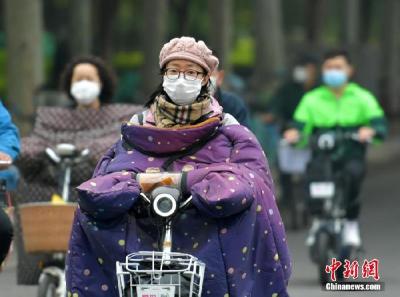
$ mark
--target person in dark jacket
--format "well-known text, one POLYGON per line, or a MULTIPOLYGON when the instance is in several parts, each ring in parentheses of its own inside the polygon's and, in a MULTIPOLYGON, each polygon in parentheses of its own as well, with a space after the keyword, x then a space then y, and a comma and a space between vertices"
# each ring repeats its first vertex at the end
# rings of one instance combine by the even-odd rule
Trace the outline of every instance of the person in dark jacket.
POLYGON ((222 87, 225 75, 225 71, 221 69, 217 68, 212 74, 210 78, 210 86, 211 92, 223 108, 224 112, 231 114, 242 126, 250 127, 249 110, 244 100, 237 95, 233 93, 224 90, 222 87))
MULTIPOLYGON (((272 99, 270 107, 270 111, 267 116, 267 121, 272 121, 278 124, 279 129, 281 132, 288 128, 292 120, 295 109, 306 92, 315 88, 318 83, 318 60, 312 56, 305 55, 299 58, 293 68, 291 79, 282 84, 278 89, 272 99)), ((288 207, 293 202, 294 186, 293 175, 278 168, 282 200, 283 205, 288 207)))
POLYGON ((304 56, 299 58, 292 70, 292 75, 291 79, 282 84, 278 89, 272 99, 270 106, 270 113, 272 114, 273 120, 277 121, 281 124, 282 131, 286 129, 288 124, 292 121, 293 115, 296 108, 304 94, 317 86, 318 82, 318 60, 311 56, 304 56))

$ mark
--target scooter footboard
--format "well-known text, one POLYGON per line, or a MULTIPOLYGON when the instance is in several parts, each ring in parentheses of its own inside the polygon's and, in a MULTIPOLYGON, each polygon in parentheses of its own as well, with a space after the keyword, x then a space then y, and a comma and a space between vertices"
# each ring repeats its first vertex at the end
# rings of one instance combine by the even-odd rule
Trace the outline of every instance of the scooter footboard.
POLYGON ((182 253, 148 252, 138 252, 127 255, 125 262, 116 262, 116 270, 120 297, 144 297, 148 296, 161 297, 201 297, 202 289, 204 278, 205 264, 192 255, 182 253))

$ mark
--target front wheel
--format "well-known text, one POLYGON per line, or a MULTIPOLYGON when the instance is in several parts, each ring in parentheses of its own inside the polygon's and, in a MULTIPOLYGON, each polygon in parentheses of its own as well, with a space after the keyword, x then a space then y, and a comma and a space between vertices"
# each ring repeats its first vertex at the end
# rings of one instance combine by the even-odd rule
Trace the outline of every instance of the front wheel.
POLYGON ((65 297, 63 296, 58 296, 57 291, 58 283, 58 279, 55 277, 46 273, 45 273, 40 276, 39 280, 38 289, 38 297, 65 297))
POLYGON ((318 265, 318 272, 319 280, 321 285, 325 285, 327 282, 331 281, 328 273, 325 272, 325 268, 329 263, 330 260, 335 254, 333 242, 331 235, 327 232, 320 232, 317 236, 315 244, 317 249, 316 254, 318 265))

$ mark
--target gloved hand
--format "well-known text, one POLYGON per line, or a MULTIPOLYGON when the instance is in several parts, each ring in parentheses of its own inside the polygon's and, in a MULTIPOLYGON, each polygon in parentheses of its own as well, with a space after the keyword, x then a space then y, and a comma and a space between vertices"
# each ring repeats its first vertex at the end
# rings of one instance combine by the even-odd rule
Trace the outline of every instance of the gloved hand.
POLYGON ((136 175, 136 179, 140 186, 143 193, 149 193, 156 188, 162 186, 171 186, 176 187, 180 190, 182 175, 182 173, 162 172, 158 172, 156 173, 140 173, 136 175))

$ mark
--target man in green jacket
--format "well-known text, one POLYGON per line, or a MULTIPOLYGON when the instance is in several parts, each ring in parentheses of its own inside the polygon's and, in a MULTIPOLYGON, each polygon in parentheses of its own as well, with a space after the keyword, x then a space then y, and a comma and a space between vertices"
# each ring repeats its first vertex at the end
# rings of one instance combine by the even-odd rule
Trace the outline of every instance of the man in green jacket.
MULTIPOLYGON (((301 143, 298 145, 306 145, 309 136, 318 131, 333 129, 357 131, 359 143, 350 140, 343 148, 345 157, 343 169, 351 180, 349 181, 350 187, 346 199, 346 220, 343 239, 345 244, 355 246, 361 245, 358 221, 360 207, 359 194, 366 169, 366 144, 372 140, 382 140, 387 132, 387 128, 384 113, 374 96, 368 91, 355 83, 349 81, 353 73, 353 69, 350 58, 347 52, 343 50, 334 50, 326 54, 322 66, 322 77, 323 85, 305 94, 295 111, 293 128, 287 130, 284 134, 284 138, 291 143, 301 143)), ((309 236, 307 243, 312 244, 314 238, 309 236)))

